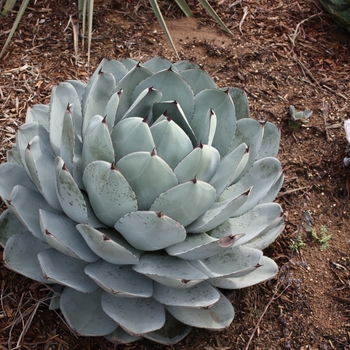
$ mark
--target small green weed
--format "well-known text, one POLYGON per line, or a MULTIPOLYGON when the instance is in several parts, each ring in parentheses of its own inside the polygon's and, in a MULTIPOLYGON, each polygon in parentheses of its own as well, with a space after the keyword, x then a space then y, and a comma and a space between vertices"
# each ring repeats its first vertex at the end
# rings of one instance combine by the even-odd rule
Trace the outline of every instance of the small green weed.
POLYGON ((291 243, 289 247, 292 251, 296 251, 299 254, 302 248, 303 249, 306 245, 303 241, 301 235, 298 235, 298 236, 295 240, 291 239, 290 241, 291 243))
POLYGON ((319 236, 314 228, 313 230, 312 228, 312 236, 317 243, 319 243, 320 247, 319 247, 321 251, 323 251, 329 248, 329 241, 332 237, 328 232, 327 228, 323 225, 322 226, 321 224, 319 236))

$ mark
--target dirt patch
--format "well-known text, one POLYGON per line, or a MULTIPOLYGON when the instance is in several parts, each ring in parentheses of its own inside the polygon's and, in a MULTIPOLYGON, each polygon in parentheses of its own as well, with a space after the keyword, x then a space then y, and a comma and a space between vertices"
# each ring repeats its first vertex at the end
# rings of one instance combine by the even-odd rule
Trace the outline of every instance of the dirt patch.
MULTIPOLYGON (((284 209, 286 225, 284 232, 265 253, 277 262, 281 269, 278 279, 242 290, 226 293, 236 309, 236 317, 229 329, 219 332, 195 330, 183 341, 172 348, 179 349, 350 349, 349 296, 350 290, 349 231, 349 173, 343 166, 346 144, 342 123, 350 117, 349 95, 350 87, 350 37, 325 14, 316 0, 278 1, 265 0, 212 3, 233 32, 233 36, 226 35, 195 1, 188 1, 196 16, 186 20, 173 2, 164 0, 160 4, 181 58, 200 64, 215 80, 218 86, 236 86, 245 90, 249 99, 252 118, 274 122, 280 127, 282 137, 279 157, 284 167, 285 181, 277 200, 284 209), (307 209, 311 212, 318 235, 323 225, 331 237, 328 249, 321 251, 320 244, 302 229, 301 234, 305 247, 291 257, 291 240, 296 238, 303 214, 307 209), (313 113, 308 124, 298 129, 291 128, 288 123, 290 104, 298 110, 311 109, 313 113), (245 6, 249 12, 243 20, 245 6)), ((161 55, 173 61, 177 59, 160 28, 146 0, 135 1, 131 3, 114 1, 96 1, 91 66, 86 66, 86 50, 79 50, 79 57, 75 56, 71 26, 66 28, 69 18, 76 10, 70 1, 43 0, 34 4, 27 11, 6 55, 0 63, 0 160, 5 161, 6 151, 15 140, 15 131, 24 120, 27 107, 36 103, 48 103, 52 86, 69 78, 86 80, 103 57, 121 58, 126 57, 144 61, 155 55, 161 55)), ((47 292, 44 287, 9 271, 0 262, 1 299, 0 314, 0 349, 114 349, 112 344, 101 338, 77 338, 68 328, 58 314, 47 310, 47 292)), ((117 345, 117 349, 171 349, 144 340, 127 346, 117 345)), ((13 22, 12 16, 2 18, 0 25, 0 47, 3 43, 13 22)))

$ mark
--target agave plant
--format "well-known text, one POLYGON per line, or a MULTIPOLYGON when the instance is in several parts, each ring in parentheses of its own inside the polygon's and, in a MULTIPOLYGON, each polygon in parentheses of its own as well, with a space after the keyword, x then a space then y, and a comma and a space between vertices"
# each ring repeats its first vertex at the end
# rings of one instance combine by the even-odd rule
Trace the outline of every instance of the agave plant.
POLYGON ((8 207, 0 217, 0 242, 4 249, 4 263, 10 269, 48 286, 53 292, 51 307, 60 309, 70 327, 80 335, 103 336, 114 342, 128 343, 143 337, 164 344, 173 344, 184 338, 192 328, 223 329, 234 319, 234 308, 220 289, 240 289, 273 278, 278 270, 274 261, 261 253, 281 233, 284 224, 280 205, 272 202, 280 189, 283 179, 281 164, 276 158, 280 136, 279 131, 273 123, 251 120, 245 91, 235 88, 219 88, 204 70, 186 61, 171 63, 165 59, 153 58, 142 65, 132 60, 103 60, 87 84, 70 80, 54 87, 49 105, 35 105, 28 110, 25 123, 18 130, 16 143, 7 155, 7 163, 0 164, 0 195, 8 207))
POLYGON ((332 15, 335 21, 349 31, 350 31, 350 0, 320 0, 320 2, 323 8, 332 15))

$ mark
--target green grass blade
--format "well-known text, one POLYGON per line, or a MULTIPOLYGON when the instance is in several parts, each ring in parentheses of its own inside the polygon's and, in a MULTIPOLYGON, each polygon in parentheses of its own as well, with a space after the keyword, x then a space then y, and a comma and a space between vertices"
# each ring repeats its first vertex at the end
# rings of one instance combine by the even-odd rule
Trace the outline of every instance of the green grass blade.
POLYGON ((6 16, 6 15, 10 13, 14 6, 16 2, 16 0, 7 0, 3 8, 2 15, 6 16))
POLYGON ((233 35, 232 33, 227 27, 216 13, 207 0, 198 0, 199 2, 206 10, 215 20, 226 32, 232 35, 233 35))
POLYGON ((156 0, 149 0, 150 5, 151 5, 156 16, 160 24, 168 39, 171 44, 173 49, 179 59, 179 57, 178 53, 172 39, 169 31, 167 27, 164 19, 161 13, 160 9, 156 0))
POLYGON ((192 11, 190 9, 185 0, 175 0, 178 5, 186 16, 188 17, 192 17, 193 15, 192 11))
POLYGON ((10 43, 13 36, 17 28, 22 17, 29 2, 29 0, 23 0, 21 6, 17 15, 14 23, 7 39, 0 53, 0 60, 3 55, 7 47, 10 43))
POLYGON ((92 35, 93 17, 94 4, 94 0, 89 0, 88 13, 88 64, 90 61, 90 55, 91 47, 92 35))

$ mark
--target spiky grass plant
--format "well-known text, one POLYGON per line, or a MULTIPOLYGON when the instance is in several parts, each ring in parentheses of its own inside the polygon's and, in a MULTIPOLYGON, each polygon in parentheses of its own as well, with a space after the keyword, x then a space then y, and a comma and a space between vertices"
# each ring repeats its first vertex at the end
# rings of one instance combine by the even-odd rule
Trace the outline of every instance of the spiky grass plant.
POLYGON ((141 64, 131 60, 103 60, 87 84, 70 80, 54 87, 49 105, 36 105, 28 110, 25 123, 18 130, 16 143, 7 155, 7 163, 0 164, 0 195, 9 208, 0 216, 0 242, 4 249, 4 262, 8 268, 46 285, 54 291, 51 306, 60 308, 67 322, 78 334, 88 336, 104 336, 111 341, 127 343, 143 337, 164 344, 173 344, 184 338, 193 327, 220 329, 227 327, 234 319, 234 309, 220 289, 240 289, 273 278, 277 272, 276 263, 261 252, 281 233, 284 224, 280 205, 272 202, 279 191, 283 180, 281 164, 276 158, 280 135, 274 124, 250 119, 246 93, 236 88, 220 89, 203 69, 184 60, 173 64, 163 59, 155 58, 141 64))

